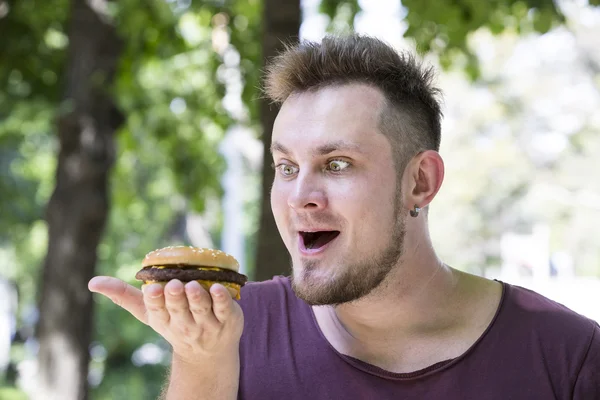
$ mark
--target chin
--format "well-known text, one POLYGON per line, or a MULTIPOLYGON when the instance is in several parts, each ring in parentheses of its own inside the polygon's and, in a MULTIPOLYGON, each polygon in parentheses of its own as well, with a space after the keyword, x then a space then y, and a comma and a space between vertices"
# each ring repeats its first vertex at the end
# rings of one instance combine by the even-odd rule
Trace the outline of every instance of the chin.
POLYGON ((296 296, 312 306, 323 305, 337 305, 353 301, 358 299, 369 293, 378 284, 372 281, 365 285, 358 283, 356 278, 347 270, 340 275, 338 267, 333 271, 329 271, 313 266, 314 262, 308 262, 308 266, 304 265, 293 268, 293 273, 291 278, 292 288, 296 296))
POLYGON ((295 260, 292 270, 291 284, 296 296, 311 305, 338 305, 354 301, 363 298, 379 287, 397 263, 401 254, 401 248, 392 247, 378 257, 371 258, 367 261, 339 262, 333 263, 320 259, 303 259, 295 260))

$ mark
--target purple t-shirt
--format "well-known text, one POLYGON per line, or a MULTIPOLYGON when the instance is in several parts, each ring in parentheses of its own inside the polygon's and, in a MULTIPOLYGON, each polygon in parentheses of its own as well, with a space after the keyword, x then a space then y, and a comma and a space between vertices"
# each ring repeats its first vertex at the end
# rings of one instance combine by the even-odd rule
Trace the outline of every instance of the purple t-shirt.
POLYGON ((243 288, 241 304, 245 317, 245 326, 240 346, 241 368, 239 399, 247 400, 264 399, 306 400, 331 399, 373 399, 516 400, 551 399, 600 400, 600 328, 598 324, 530 290, 504 283, 501 304, 490 326, 474 345, 460 357, 410 373, 392 373, 337 352, 325 338, 318 326, 311 307, 294 295, 288 278, 277 277, 270 281, 248 284, 243 288))

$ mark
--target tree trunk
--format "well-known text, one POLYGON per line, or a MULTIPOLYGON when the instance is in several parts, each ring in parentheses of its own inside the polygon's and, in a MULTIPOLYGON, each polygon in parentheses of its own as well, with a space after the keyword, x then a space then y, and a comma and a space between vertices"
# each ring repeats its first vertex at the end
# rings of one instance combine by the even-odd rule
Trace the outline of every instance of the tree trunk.
MULTIPOLYGON (((255 280, 266 280, 276 275, 289 273, 290 261, 289 254, 282 241, 275 223, 270 205, 270 191, 275 173, 271 167, 272 161, 269 150, 271 143, 271 133, 278 108, 272 105, 263 99, 261 103, 261 121, 263 129, 264 156, 262 178, 262 200, 260 225, 255 273, 255 280)), ((283 49, 283 42, 287 43, 298 38, 301 20, 300 0, 264 0, 263 7, 263 21, 264 27, 262 43, 263 49, 263 63, 283 49)))
POLYGON ((57 127, 60 147, 56 175, 56 186, 48 204, 46 216, 49 232, 48 249, 43 268, 37 335, 40 345, 38 357, 39 374, 38 391, 33 397, 39 399, 81 400, 87 398, 87 380, 92 323, 93 303, 91 294, 87 289, 87 283, 94 274, 97 258, 97 247, 101 239, 109 211, 109 194, 108 185, 109 173, 114 161, 115 145, 114 135, 123 120, 108 91, 112 84, 122 47, 115 28, 103 13, 107 0, 92 2, 84 0, 72 0, 69 32, 69 52, 64 79, 65 89, 64 104, 69 108, 59 116, 57 127))

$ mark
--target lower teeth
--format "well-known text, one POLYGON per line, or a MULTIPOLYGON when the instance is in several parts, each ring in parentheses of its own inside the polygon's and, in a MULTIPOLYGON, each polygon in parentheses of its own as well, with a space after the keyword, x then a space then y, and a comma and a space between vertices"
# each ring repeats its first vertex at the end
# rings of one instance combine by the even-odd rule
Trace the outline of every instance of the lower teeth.
POLYGON ((312 249, 314 248, 317 241, 315 240, 309 240, 311 241, 307 241, 305 244, 306 249, 312 249))

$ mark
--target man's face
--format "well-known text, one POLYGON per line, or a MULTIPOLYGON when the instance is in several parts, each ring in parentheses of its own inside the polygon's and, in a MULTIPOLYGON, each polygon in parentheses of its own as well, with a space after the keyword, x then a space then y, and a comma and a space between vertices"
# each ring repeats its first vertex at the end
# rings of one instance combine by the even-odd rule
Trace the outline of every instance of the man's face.
POLYGON ((293 267, 292 282, 296 294, 310 304, 340 304, 360 298, 378 286, 397 263, 402 253, 405 221, 401 209, 401 200, 391 145, 378 128, 379 112, 383 106, 383 95, 377 90, 364 85, 347 85, 322 89, 313 93, 302 93, 289 98, 283 105, 274 125, 272 140, 273 155, 276 174, 271 194, 271 205, 279 231, 291 256, 293 267))

